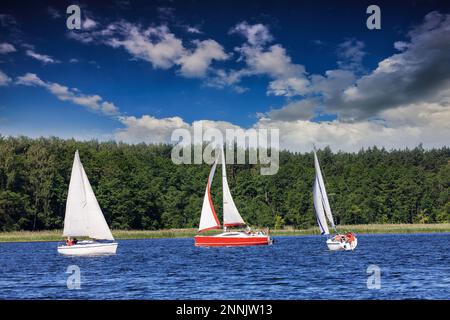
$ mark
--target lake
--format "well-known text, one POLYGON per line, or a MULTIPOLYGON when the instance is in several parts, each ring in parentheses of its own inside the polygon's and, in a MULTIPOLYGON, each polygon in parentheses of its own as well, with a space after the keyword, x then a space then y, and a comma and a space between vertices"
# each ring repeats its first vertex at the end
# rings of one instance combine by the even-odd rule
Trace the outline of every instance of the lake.
POLYGON ((119 240, 118 254, 114 256, 84 257, 67 257, 56 254, 57 242, 25 243, 0 243, 0 299, 450 299, 450 234, 404 234, 400 235, 358 235, 358 246, 355 251, 331 252, 326 249, 325 238, 318 236, 276 237, 273 246, 229 248, 196 248, 192 238, 171 239, 119 240), (68 267, 74 265, 80 268, 80 289, 68 289, 67 280, 70 274, 66 272, 68 267), (373 283, 373 273, 367 273, 369 265, 376 265, 381 272, 379 289, 368 289, 367 282, 373 283))

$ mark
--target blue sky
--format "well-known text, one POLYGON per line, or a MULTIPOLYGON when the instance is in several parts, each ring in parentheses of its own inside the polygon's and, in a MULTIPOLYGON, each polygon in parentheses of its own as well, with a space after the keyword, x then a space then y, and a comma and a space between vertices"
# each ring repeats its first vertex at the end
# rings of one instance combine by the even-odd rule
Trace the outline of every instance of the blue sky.
POLYGON ((167 142, 171 130, 180 127, 190 127, 194 121, 208 121, 212 127, 280 128, 282 144, 289 149, 302 150, 312 141, 338 149, 355 150, 363 146, 378 145, 389 147, 413 146, 422 143, 429 147, 445 145, 449 131, 448 125, 439 121, 449 116, 447 91, 450 72, 446 60, 438 71, 442 74, 424 84, 421 75, 436 73, 432 59, 442 60, 441 52, 448 52, 448 6, 444 1, 378 2, 382 16, 382 30, 366 29, 366 9, 373 1, 127 1, 79 2, 82 13, 82 30, 74 32, 67 29, 65 9, 72 1, 34 1, 26 4, 3 0, 0 9, 0 133, 4 135, 55 136, 122 140, 129 142, 167 142), (419 55, 428 52, 426 46, 437 55, 422 60, 419 55), (376 90, 389 83, 384 96, 376 90), (378 67, 389 65, 393 60, 398 67, 386 69, 378 67))

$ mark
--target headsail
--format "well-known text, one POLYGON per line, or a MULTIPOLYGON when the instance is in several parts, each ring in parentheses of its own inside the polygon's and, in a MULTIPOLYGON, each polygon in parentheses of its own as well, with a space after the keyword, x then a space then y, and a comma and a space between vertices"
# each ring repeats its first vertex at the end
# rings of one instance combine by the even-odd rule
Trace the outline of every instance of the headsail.
POLYGON ((63 236, 72 237, 86 236, 95 239, 110 240, 114 239, 101 210, 79 157, 77 149, 74 159, 69 187, 68 196, 66 204, 66 210, 63 236))
POLYGON ((230 191, 227 180, 226 169, 226 165, 224 152, 223 147, 221 151, 222 163, 222 173, 223 195, 223 212, 224 226, 227 227, 246 225, 238 210, 235 204, 230 191))
POLYGON ((219 158, 217 157, 212 167, 209 175, 204 197, 201 215, 200 219, 199 232, 211 229, 217 229, 221 227, 214 208, 212 201, 210 190, 217 164, 219 158))
MULTIPOLYGON (((315 177, 315 189, 316 187, 315 193, 317 193, 318 201, 320 198, 321 205, 329 222, 330 222, 331 226, 335 231, 336 229, 331 210, 329 203, 327 194, 320 167, 316 152, 314 149, 314 159, 316 176, 315 177)), ((315 196, 315 200, 316 202, 316 198, 315 196)))

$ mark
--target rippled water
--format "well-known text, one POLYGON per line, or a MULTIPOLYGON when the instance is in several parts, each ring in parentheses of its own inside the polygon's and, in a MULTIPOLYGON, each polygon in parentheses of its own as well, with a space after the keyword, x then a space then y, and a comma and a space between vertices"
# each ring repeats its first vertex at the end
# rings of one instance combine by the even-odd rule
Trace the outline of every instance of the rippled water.
POLYGON ((195 248, 192 239, 167 239, 125 240, 119 241, 118 253, 114 256, 90 257, 66 257, 56 254, 56 242, 38 243, 0 243, 0 299, 7 299, 316 299, 450 299, 450 234, 428 235, 360 235, 357 249, 352 252, 330 252, 326 250, 324 239, 320 236, 276 237, 274 246, 230 248, 195 248), (68 290, 66 282, 69 275, 66 271, 69 265, 78 265, 81 271, 81 288, 77 290, 68 290), (376 264, 381 270, 381 288, 369 290, 367 286, 367 266, 376 264))

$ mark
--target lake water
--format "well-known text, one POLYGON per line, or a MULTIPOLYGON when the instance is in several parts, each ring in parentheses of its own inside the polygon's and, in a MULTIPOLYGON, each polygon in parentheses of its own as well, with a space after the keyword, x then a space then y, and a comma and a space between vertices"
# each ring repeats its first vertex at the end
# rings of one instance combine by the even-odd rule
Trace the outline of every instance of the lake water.
POLYGON ((67 257, 56 254, 57 242, 35 243, 0 243, 0 299, 450 299, 450 234, 418 234, 414 235, 358 235, 359 244, 355 251, 341 252, 327 252, 324 238, 318 236, 276 237, 274 246, 229 248, 195 248, 191 238, 174 239, 120 240, 116 256, 84 257, 67 257), (71 275, 65 272, 71 264, 80 267, 81 289, 70 291, 67 287, 67 278, 71 275), (380 289, 367 289, 368 265, 376 265, 381 269, 380 289))

